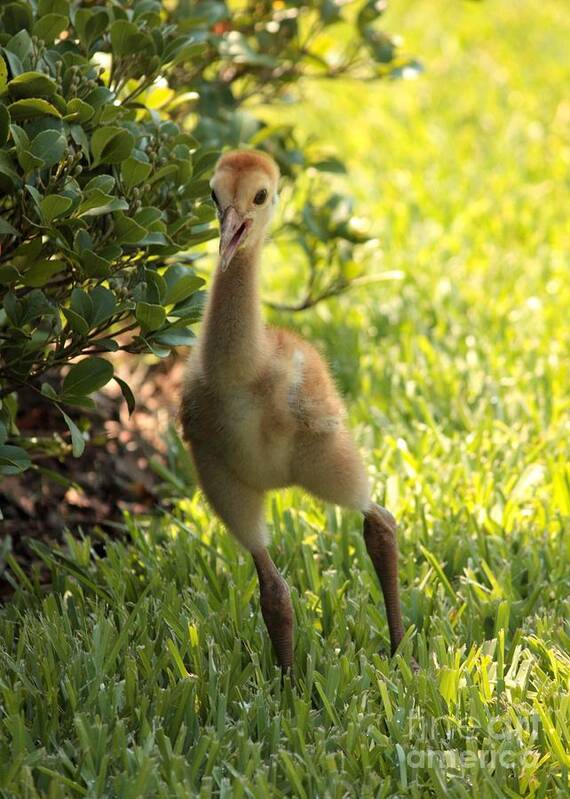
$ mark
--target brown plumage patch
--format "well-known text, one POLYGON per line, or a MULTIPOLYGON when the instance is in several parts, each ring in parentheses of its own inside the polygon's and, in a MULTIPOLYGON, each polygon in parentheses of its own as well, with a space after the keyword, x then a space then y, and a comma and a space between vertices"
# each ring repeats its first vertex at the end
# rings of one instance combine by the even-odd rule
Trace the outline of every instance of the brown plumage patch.
POLYGON ((222 155, 216 166, 216 170, 226 169, 238 172, 246 170, 258 169, 266 173, 271 179, 276 180, 279 178, 279 168, 273 159, 269 156, 258 151, 240 150, 233 150, 222 155))

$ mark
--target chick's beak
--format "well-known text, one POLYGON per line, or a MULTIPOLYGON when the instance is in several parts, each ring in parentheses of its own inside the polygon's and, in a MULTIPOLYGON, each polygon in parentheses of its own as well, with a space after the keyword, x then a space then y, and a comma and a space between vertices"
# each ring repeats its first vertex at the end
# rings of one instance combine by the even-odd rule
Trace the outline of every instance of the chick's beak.
POLYGON ((228 206, 225 210, 222 217, 221 222, 220 243, 219 247, 220 259, 220 264, 222 271, 226 271, 240 244, 245 237, 251 221, 242 218, 233 206, 228 206))

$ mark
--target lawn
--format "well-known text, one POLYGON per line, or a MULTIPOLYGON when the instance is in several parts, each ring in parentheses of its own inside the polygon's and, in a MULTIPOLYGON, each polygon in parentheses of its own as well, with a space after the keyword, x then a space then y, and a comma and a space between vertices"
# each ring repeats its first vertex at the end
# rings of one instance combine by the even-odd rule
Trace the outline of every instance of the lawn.
MULTIPOLYGON (((385 277, 300 315, 273 315, 273 321, 297 328, 326 351, 349 407, 350 421, 367 459, 379 500, 400 520, 402 598, 408 633, 400 654, 389 661, 387 628, 378 586, 363 543, 359 516, 322 505, 297 490, 275 494, 268 506, 274 558, 291 586, 296 616, 296 683, 281 683, 264 629, 253 565, 216 523, 199 493, 190 490, 167 517, 126 520, 129 537, 108 542, 104 553, 86 539, 69 537, 65 553, 40 552, 53 570, 53 591, 44 593, 34 577, 13 569, 17 596, 0 610, 0 796, 5 797, 358 797, 556 797, 570 794, 570 567, 569 370, 568 193, 570 103, 564 96, 570 81, 570 16, 560 0, 417 3, 405 0, 387 14, 387 27, 405 34, 408 50, 421 56, 427 70, 418 80, 373 86, 307 86, 305 104, 280 110, 282 120, 297 121, 302 135, 316 135, 350 162, 350 175, 339 180, 379 240, 363 254, 367 274, 385 277), (412 651, 421 667, 417 675, 407 665, 412 651)), ((266 295, 293 296, 299 280, 278 241, 267 252, 266 295)))

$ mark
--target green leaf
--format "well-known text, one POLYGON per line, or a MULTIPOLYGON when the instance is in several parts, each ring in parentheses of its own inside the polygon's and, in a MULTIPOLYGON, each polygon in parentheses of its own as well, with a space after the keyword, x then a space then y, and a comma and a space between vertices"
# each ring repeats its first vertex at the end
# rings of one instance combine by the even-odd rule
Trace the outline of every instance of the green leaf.
POLYGON ((112 164, 120 163, 128 158, 134 146, 134 138, 131 133, 121 128, 111 126, 107 126, 96 130, 91 139, 91 149, 95 160, 94 165, 101 163, 112 164))
MULTIPOLYGON (((41 196, 38 190, 33 186, 27 183, 26 190, 31 196, 38 210, 40 205, 41 200, 41 196)), ((37 255, 39 255, 41 247, 38 251, 37 255)), ((41 240, 38 240, 38 243, 41 244, 41 240)), ((30 159, 34 157, 30 154, 30 159)))
POLYGON ((344 163, 338 159, 333 157, 328 157, 311 165, 319 171, 342 174, 346 174, 346 167, 344 163))
POLYGON ((106 193, 99 189, 97 188, 90 191, 86 189, 84 193, 85 198, 80 204, 76 210, 76 215, 80 216, 92 210, 106 207, 113 201, 114 196, 106 193))
POLYGON ((85 320, 89 323, 91 323, 93 312, 93 302, 89 294, 79 287, 75 287, 71 293, 71 308, 85 320))
POLYGON ((193 294, 190 299, 176 306, 169 312, 169 316, 176 317, 184 320, 186 324, 191 324, 199 321, 202 316, 203 309, 205 298, 205 293, 200 291, 193 294))
POLYGON ((98 86, 84 98, 84 101, 97 110, 98 110, 111 103, 115 96, 109 89, 104 86, 98 86))
POLYGON ((97 189, 106 194, 110 194, 114 189, 116 181, 113 175, 103 174, 101 175, 97 175, 89 180, 84 188, 84 192, 86 195, 95 189, 97 189))
POLYGON ((165 46, 163 56, 163 63, 166 63, 176 58, 182 53, 186 53, 186 48, 193 46, 194 38, 187 35, 183 35, 177 37, 171 41, 165 46))
POLYGON ((80 254, 87 248, 92 248, 94 244, 93 240, 87 231, 81 227, 76 231, 73 242, 73 248, 75 252, 80 254))
POLYGON ((104 9, 99 9, 95 12, 89 9, 79 8, 75 15, 75 26, 82 40, 89 46, 105 31, 108 26, 109 18, 107 11, 104 9))
POLYGON ((62 31, 66 29, 68 25, 68 18, 62 14, 53 13, 49 13, 37 20, 33 27, 33 34, 42 39, 48 44, 52 44, 62 31))
POLYGON ((88 396, 82 395, 65 394, 58 398, 60 402, 64 402, 66 405, 70 405, 90 410, 92 410, 96 408, 95 402, 88 396))
POLYGON ((160 21, 161 3, 157 0, 138 0, 135 4, 133 18, 138 19, 143 18, 147 20, 153 20, 157 14, 160 21))
POLYGON ((89 296, 92 302, 92 308, 93 308, 91 320, 92 326, 96 327, 104 321, 111 317, 116 307, 116 298, 112 291, 102 286, 97 286, 89 292, 89 296))
POLYGON ((131 189, 135 186, 140 185, 149 175, 152 169, 152 164, 137 159, 131 156, 122 163, 121 170, 121 175, 127 189, 131 189))
MULTIPOLYGON (((184 196, 188 199, 199 199, 209 197, 210 193, 210 185, 208 180, 203 179, 199 180, 193 180, 185 187, 184 196)), ((156 178, 156 176, 153 176, 153 183, 156 178)))
POLYGON ((367 45, 374 60, 381 64, 388 64, 394 60, 396 53, 396 45, 392 38, 382 31, 379 31, 370 26, 362 29, 362 35, 367 45))
POLYGON ((56 218, 64 214, 72 205, 72 200, 68 197, 60 195, 46 195, 40 202, 40 209, 43 220, 49 224, 56 218))
POLYGON ((127 56, 140 53, 142 51, 146 55, 152 55, 154 51, 153 39, 139 30, 138 26, 124 19, 120 19, 113 22, 110 29, 111 43, 115 56, 127 56))
POLYGON ((79 98, 72 98, 67 104, 65 120, 68 121, 78 121, 83 124, 89 121, 94 115, 95 111, 93 107, 79 98))
POLYGON ((24 274, 22 281, 26 286, 35 287, 40 287, 45 285, 50 280, 52 276, 66 268, 66 263, 61 260, 56 260, 42 259, 31 266, 24 274))
POLYGON ((85 440, 80 430, 70 417, 60 408, 60 410, 69 429, 71 434, 73 457, 79 457, 82 455, 85 448, 85 440))
POLYGON ((11 128, 11 132, 12 138, 16 148, 17 152, 20 152, 21 150, 29 148, 29 138, 25 130, 20 126, 16 124, 12 124, 11 128))
POLYGON ((174 56, 170 55, 168 59, 163 59, 163 64, 169 59, 172 66, 183 62, 187 63, 192 60, 202 57, 208 49, 208 43, 204 41, 205 42, 189 42, 178 50, 174 56))
POLYGON ((37 319, 43 319, 47 316, 58 316, 57 306, 51 301, 47 297, 40 289, 34 288, 27 296, 24 308, 24 321, 27 322, 37 319))
POLYGON ((150 353, 154 354, 157 358, 165 358, 169 356, 172 350, 169 347, 159 346, 155 344, 151 339, 147 339, 143 336, 138 336, 140 337, 135 337, 134 341, 138 344, 142 343, 150 353))
MULTIPOLYGON (((323 2, 319 4, 320 8, 321 19, 324 25, 330 25, 342 19, 341 14, 341 4, 337 4, 334 0, 323 0, 323 2)), ((382 2, 382 0, 374 0, 374 2, 382 2)))
POLYGON ((67 16, 69 11, 69 0, 39 0, 38 7, 38 17, 42 17, 51 13, 67 16))
POLYGON ((193 270, 180 264, 176 264, 169 267, 164 275, 166 286, 166 291, 162 301, 166 305, 176 304, 186 299, 204 284, 204 280, 196 275, 193 270))
POLYGON ((4 104, 0 103, 0 147, 2 147, 8 140, 9 135, 11 118, 8 109, 4 104))
POLYGON ((0 217, 0 235, 17 235, 18 231, 6 220, 0 217))
POLYGON ((5 7, 3 17, 3 22, 4 30, 11 34, 16 34, 23 29, 27 31, 31 30, 33 18, 31 6, 26 3, 13 2, 11 3, 2 3, 5 7))
POLYGON ((71 308, 63 308, 62 311, 72 331, 77 333, 82 336, 87 336, 90 328, 86 320, 79 314, 71 308))
POLYGON ((105 205, 97 206, 82 212, 82 216, 92 217, 115 212, 127 210, 129 206, 127 201, 119 197, 114 197, 105 205))
POLYGON ((12 187, 18 186, 20 184, 21 180, 14 166, 16 166, 11 158, 7 153, 0 150, 0 189, 7 191, 8 190, 2 188, 7 183, 12 187))
POLYGON ((165 235, 161 233, 157 233, 149 232, 139 243, 140 246, 172 248, 173 253, 180 248, 177 247, 173 247, 173 242, 165 235))
POLYGON ((48 168, 52 167, 62 159, 66 151, 67 143, 65 136, 61 132, 54 130, 47 130, 38 134, 31 143, 30 150, 33 156, 41 159, 48 168))
POLYGON ((193 345, 196 339, 196 335, 189 328, 171 328, 163 332, 161 331, 152 336, 152 341, 172 347, 193 345))
POLYGON ((18 271, 13 266, 9 264, 0 265, 0 285, 11 285, 15 281, 19 281, 20 275, 18 271))
POLYGON ((8 84, 8 90, 12 96, 18 99, 24 98, 43 97, 50 97, 56 93, 57 89, 57 85, 54 80, 40 72, 34 71, 29 71, 21 74, 13 78, 8 84))
MULTIPOLYGON (((33 155, 28 149, 19 149, 17 152, 17 158, 25 174, 27 175, 36 169, 40 169, 45 165, 42 159, 33 155)), ((34 195, 31 189, 35 189, 35 187, 27 186, 26 188, 34 197, 34 195)))
POLYGON ((42 250, 42 242, 41 237, 38 236, 28 241, 25 241, 19 245, 13 254, 13 258, 17 265, 25 268, 27 264, 39 257, 42 250))
POLYGON ((80 124, 71 124, 69 127, 69 132, 74 142, 81 150, 86 161, 90 164, 91 158, 89 146, 89 141, 84 129, 80 124))
MULTIPOLYGON (((21 61, 16 54, 12 53, 6 48, 5 48, 4 52, 6 60, 9 66, 11 72, 13 76, 20 74, 25 71, 21 61)), ((22 31, 22 33, 26 33, 26 31, 22 31)))
POLYGON ((197 179, 204 175, 211 172, 220 155, 220 150, 205 150, 207 151, 199 150, 194 156, 193 179, 197 179))
POLYGON ((43 116, 50 116, 60 118, 61 114, 49 101, 39 98, 30 98, 18 100, 10 105, 8 109, 14 121, 18 121, 35 118, 43 116))
POLYGON ((206 230, 195 233, 192 234, 185 239, 185 243, 188 245, 195 245, 218 237, 219 234, 217 229, 211 228, 206 230))
POLYGON ((5 47, 4 55, 9 65, 13 75, 20 74, 24 71, 22 63, 27 60, 32 53, 33 47, 31 36, 25 26, 21 26, 12 38, 8 42, 5 47), (18 63, 15 63, 12 56, 15 56, 18 63), (15 69, 16 65, 20 68, 15 69))
POLYGON ((103 338, 96 338, 98 348, 110 352, 116 352, 119 348, 119 344, 112 338, 105 337, 103 338))
POLYGON ((0 95, 3 94, 8 82, 8 71, 5 60, 0 53, 0 95))
POLYGON ((213 206, 208 203, 198 206, 193 209, 193 220, 190 226, 210 222, 216 218, 216 212, 213 206))
POLYGON ((87 276, 97 278, 106 277, 111 274, 111 262, 103 257, 98 255, 89 249, 85 249, 81 254, 81 259, 83 270, 87 276))
POLYGON ((236 64, 244 64, 252 66, 267 67, 274 68, 277 63, 275 58, 256 51, 251 47, 246 37, 241 33, 234 29, 231 38, 224 38, 221 42, 219 47, 220 55, 225 58, 236 64))
MULTIPOLYGON (((175 164, 166 164, 156 171, 148 181, 149 185, 153 185, 154 183, 162 180, 167 177, 171 177, 178 172, 178 166, 175 164)), ((209 183, 206 181, 208 189, 208 195, 210 190, 209 183)))
POLYGON ((158 231, 163 232, 166 230, 166 226, 162 220, 163 212, 158 208, 151 206, 147 206, 140 209, 135 215, 135 221, 149 231, 158 231))
POLYGON ((80 396, 88 395, 104 386, 113 376, 113 367, 109 362, 102 358, 96 357, 88 357, 72 365, 63 382, 63 395, 80 396))
POLYGON ((0 448, 0 474, 13 475, 21 473, 31 466, 31 460, 27 452, 21 447, 9 445, 2 445, 0 448))
POLYGON ((45 382, 41 384, 41 393, 50 399, 55 400, 57 399, 57 394, 53 387, 49 383, 45 382))
POLYGON ((11 290, 4 296, 3 308, 7 318, 14 327, 18 327, 23 323, 24 315, 24 310, 22 302, 18 300, 15 294, 11 290))
POLYGON ((360 29, 364 29, 377 19, 385 10, 386 4, 381 2, 378 0, 368 0, 358 13, 357 20, 357 24, 360 29))
POLYGON ((111 26, 110 32, 113 51, 118 55, 128 55, 131 51, 131 47, 130 43, 136 36, 138 32, 136 25, 125 20, 116 20, 111 26))
POLYGON ((99 189, 94 189, 88 193, 78 207, 76 211, 76 216, 97 216, 115 211, 124 210, 128 210, 128 204, 125 200, 103 192, 99 189))
MULTIPOLYGON (((154 270, 145 268, 144 273, 144 280, 147 285, 146 292, 144 300, 152 304, 162 304, 162 299, 166 291, 166 282, 160 274, 154 270)), ((141 297, 136 299, 143 299, 142 295, 141 297)))
POLYGON ((132 391, 128 384, 124 380, 120 378, 115 375, 114 379, 118 384, 124 398, 126 402, 129 413, 129 416, 132 415, 136 405, 135 399, 132 391))
POLYGON ((166 316, 166 310, 160 305, 152 304, 144 302, 138 302, 136 306, 135 313, 136 318, 141 325, 141 328, 147 331, 152 331, 161 327, 165 320, 166 316))
POLYGON ((144 239, 147 234, 147 230, 132 219, 123 215, 119 215, 115 221, 116 239, 119 244, 135 244, 144 239))
POLYGON ((105 259, 112 263, 113 262, 120 258, 123 252, 122 248, 116 243, 112 243, 98 250, 100 257, 105 259))

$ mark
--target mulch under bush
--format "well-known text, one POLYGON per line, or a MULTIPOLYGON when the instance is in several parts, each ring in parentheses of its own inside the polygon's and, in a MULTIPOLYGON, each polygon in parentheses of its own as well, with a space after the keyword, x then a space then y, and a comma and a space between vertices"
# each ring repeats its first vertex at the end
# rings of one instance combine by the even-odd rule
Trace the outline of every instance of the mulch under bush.
MULTIPOLYGON (((183 359, 173 357, 150 366, 139 358, 128 378, 138 403, 130 418, 119 390, 107 390, 98 397, 96 411, 68 411, 75 421, 88 416, 91 425, 85 451, 80 458, 39 457, 33 462, 35 467, 17 476, 4 476, 0 484, 0 506, 3 518, 0 522, 0 600, 10 595, 13 589, 5 577, 3 558, 10 550, 27 574, 38 560, 27 544, 30 538, 52 545, 61 542, 65 531, 88 534, 102 542, 106 535, 122 535, 121 523, 124 513, 146 514, 158 511, 163 501, 158 490, 161 480, 149 465, 151 458, 164 457, 166 428, 174 422, 183 366, 183 359)), ((70 435, 60 413, 34 391, 22 393, 18 423, 19 428, 40 436, 57 430, 66 441, 70 435)), ((48 576, 41 570, 44 579, 48 576)))

